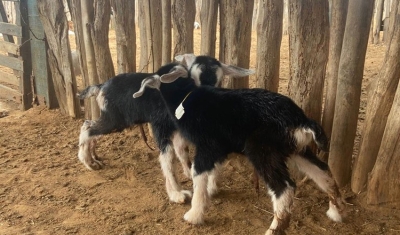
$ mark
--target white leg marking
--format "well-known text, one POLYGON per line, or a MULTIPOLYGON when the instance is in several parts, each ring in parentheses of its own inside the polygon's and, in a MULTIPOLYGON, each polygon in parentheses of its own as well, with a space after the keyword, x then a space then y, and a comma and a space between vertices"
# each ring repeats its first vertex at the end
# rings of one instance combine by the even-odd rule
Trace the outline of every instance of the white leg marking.
POLYGON ((272 201, 274 210, 274 218, 269 228, 266 233, 267 234, 279 234, 285 230, 288 227, 290 219, 291 210, 293 202, 294 194, 294 188, 290 186, 287 182, 287 187, 283 193, 277 198, 275 194, 269 188, 268 191, 271 196, 272 201))
POLYGON ((343 203, 335 182, 333 178, 327 172, 322 170, 318 167, 302 157, 298 155, 291 156, 291 158, 296 164, 301 171, 305 173, 309 177, 325 192, 329 195, 330 201, 329 205, 329 209, 326 213, 328 217, 334 221, 338 222, 342 222, 342 217, 339 212, 343 212, 345 207, 343 203), (334 203, 331 203, 333 199, 334 203))
POLYGON ((186 199, 191 197, 191 192, 186 190, 181 190, 181 186, 180 185, 176 180, 174 174, 174 167, 172 162, 174 153, 172 148, 171 147, 167 147, 165 154, 161 153, 160 154, 159 159, 164 176, 166 180, 166 188, 170 201, 177 203, 184 203, 186 199))
POLYGON ((207 191, 209 196, 213 196, 214 195, 218 192, 217 179, 220 171, 220 167, 221 167, 219 163, 216 163, 214 169, 208 174, 208 178, 207 191))
POLYGON ((334 183, 334 182, 333 178, 329 176, 329 175, 314 164, 313 164, 306 159, 298 155, 293 155, 291 158, 295 163, 298 166, 299 170, 303 172, 315 182, 323 191, 327 193, 331 191, 331 187, 334 183))
POLYGON ((188 144, 188 143, 182 136, 179 132, 174 132, 172 140, 176 155, 180 162, 182 166, 184 174, 187 178, 191 179, 191 173, 190 171, 191 163, 189 159, 188 144))
POLYGON ((335 205, 331 202, 329 202, 329 209, 326 213, 328 217, 332 220, 336 222, 342 222, 342 218, 336 205, 335 205))
MULTIPOLYGON (((205 209, 207 205, 209 197, 208 198, 207 186, 208 176, 207 172, 204 172, 198 175, 195 175, 195 172, 192 170, 194 174, 193 177, 193 187, 194 191, 192 200, 191 205, 191 209, 187 212, 186 212, 184 216, 184 220, 192 224, 200 224, 204 222, 204 215, 205 209)), ((193 165, 192 168, 193 169, 193 165)))
POLYGON ((80 136, 79 137, 79 146, 78 157, 79 159, 85 166, 87 168, 90 170, 96 170, 101 168, 101 165, 96 161, 92 158, 91 149, 93 138, 89 137, 89 129, 93 122, 89 120, 86 120, 83 124, 81 128, 80 136))

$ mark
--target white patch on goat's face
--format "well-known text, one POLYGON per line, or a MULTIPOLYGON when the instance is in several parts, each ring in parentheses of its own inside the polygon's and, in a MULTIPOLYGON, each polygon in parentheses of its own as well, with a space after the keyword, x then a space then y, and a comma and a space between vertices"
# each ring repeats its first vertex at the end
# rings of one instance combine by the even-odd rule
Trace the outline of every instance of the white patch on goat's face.
POLYGON ((100 90, 100 91, 97 97, 96 96, 96 100, 100 109, 103 111, 107 110, 106 109, 107 104, 107 100, 105 99, 105 95, 103 91, 104 90, 100 90))
POLYGON ((224 73, 222 68, 218 66, 218 68, 216 70, 217 84, 216 82, 215 87, 220 87, 223 80, 224 73))
POLYGON ((192 79, 194 79, 196 85, 199 86, 201 85, 200 78, 200 77, 202 73, 201 66, 200 68, 199 64, 193 64, 193 65, 190 70, 190 74, 192 79))
POLYGON ((294 131, 293 135, 296 142, 296 144, 297 150, 301 150, 311 142, 314 136, 314 132, 311 129, 307 128, 299 128, 295 130, 294 131))

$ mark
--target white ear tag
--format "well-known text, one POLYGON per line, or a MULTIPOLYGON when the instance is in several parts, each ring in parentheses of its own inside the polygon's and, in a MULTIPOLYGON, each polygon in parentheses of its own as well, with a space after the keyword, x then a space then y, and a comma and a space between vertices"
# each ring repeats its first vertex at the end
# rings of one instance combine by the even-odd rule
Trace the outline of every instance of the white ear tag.
POLYGON ((181 102, 180 105, 176 108, 175 113, 176 118, 179 120, 183 115, 185 113, 184 108, 181 102))

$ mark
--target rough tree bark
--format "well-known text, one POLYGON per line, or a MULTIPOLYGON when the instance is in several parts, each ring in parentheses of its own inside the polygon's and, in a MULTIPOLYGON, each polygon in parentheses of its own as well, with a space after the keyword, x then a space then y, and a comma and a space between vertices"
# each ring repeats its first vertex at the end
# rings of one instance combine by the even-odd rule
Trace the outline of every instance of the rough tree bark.
POLYGON ((172 35, 171 8, 171 0, 161 0, 162 8, 162 64, 170 63, 171 61, 171 52, 172 39, 172 35))
POLYGON ((399 117, 400 109, 400 87, 398 87, 394 100, 392 108, 388 117, 387 123, 382 140, 382 144, 378 153, 378 157, 375 165, 371 173, 371 178, 368 185, 367 198, 367 203, 371 204, 390 203, 395 203, 396 208, 400 208, 400 180, 399 182, 400 174, 399 168, 400 160, 400 121, 399 117))
MULTIPOLYGON (((94 51, 93 41, 91 36, 89 24, 93 22, 94 14, 94 9, 92 4, 88 1, 81 1, 82 23, 82 41, 84 45, 86 60, 85 59, 87 71, 88 78, 87 76, 88 85, 92 85, 99 84, 98 74, 96 67, 96 59, 94 51)), ((100 109, 94 96, 90 100, 91 116, 92 120, 98 119, 100 115, 100 109)))
POLYGON ((100 83, 104 83, 106 81, 110 78, 115 76, 115 72, 109 47, 109 42, 108 38, 111 9, 110 0, 95 0, 93 4, 94 10, 94 21, 89 23, 88 26, 90 29, 91 37, 93 41, 93 45, 95 57, 96 66, 98 78, 100 83))
POLYGON ((202 35, 201 39, 200 54, 203 55, 207 55, 215 57, 216 43, 216 38, 217 20, 219 0, 202 0, 202 4, 200 17, 201 23, 201 35, 202 35))
MULTIPOLYGON (((259 11, 260 0, 254 0, 254 4, 252 14, 252 30, 257 30, 257 23, 259 11)), ((260 9, 263 10, 265 9, 260 9)))
POLYGON ((257 66, 256 77, 257 87, 266 89, 277 92, 279 85, 280 51, 282 36, 283 3, 282 0, 259 0, 257 26, 257 66))
POLYGON ((328 47, 329 25, 328 13, 329 7, 328 0, 314 1, 309 1, 289 0, 289 54, 290 66, 289 95, 305 112, 309 117, 319 122, 321 121, 322 100, 323 88, 325 76, 325 71, 328 58, 328 47))
MULTIPOLYGON (((367 202, 371 204, 387 203, 394 202, 399 209, 400 205, 400 180, 399 182, 400 174, 399 168, 400 160, 400 121, 399 117, 400 109, 400 84, 399 82, 394 99, 387 121, 381 144, 376 162, 371 174, 370 180, 368 184, 367 198, 367 202)), ((398 52, 400 43, 400 0, 394 0, 392 7, 393 14, 391 14, 393 25, 392 35, 388 52, 389 54, 394 56, 388 63, 389 70, 393 70, 393 76, 399 77, 400 66, 398 62, 400 53, 398 52), (397 50, 397 54, 393 52, 389 49, 397 50)))
POLYGON ((376 7, 376 12, 374 20, 373 33, 373 42, 374 44, 378 44, 380 39, 380 31, 382 19, 384 3, 384 0, 377 0, 376 7))
POLYGON ((161 68, 162 53, 160 53, 162 50, 162 17, 160 17, 161 13, 161 0, 144 0, 145 18, 146 29, 147 49, 147 55, 149 60, 148 67, 148 72, 155 72, 160 66, 161 68))
POLYGON ((394 17, 395 19, 396 11, 392 9, 395 9, 397 2, 396 0, 392 0, 391 8, 392 10, 390 12, 389 21, 388 32, 387 36, 389 40, 387 41, 389 41, 393 34, 393 33, 395 26, 394 27, 395 22, 394 17))
MULTIPOLYGON (((254 0, 220 0, 220 43, 219 60, 225 63, 245 68, 249 68, 251 37, 251 25, 254 0)), ((247 76, 242 78, 229 78, 224 80, 223 85, 224 87, 233 89, 238 88, 245 88, 249 86, 249 80, 247 76)))
POLYGON ((385 0, 384 7, 384 14, 383 18, 384 24, 383 34, 382 41, 387 45, 389 40, 388 33, 389 26, 390 10, 391 0, 385 0))
POLYGON ((288 24, 289 18, 288 11, 289 13, 288 6, 288 1, 290 0, 283 0, 284 7, 283 8, 283 25, 282 29, 283 33, 281 34, 286 35, 288 35, 288 24))
POLYGON ((172 0, 172 11, 173 33, 173 41, 174 45, 173 50, 173 54, 174 58, 177 54, 193 53, 193 33, 195 14, 196 9, 194 0, 172 0))
MULTIPOLYGON (((399 83, 400 73, 400 17, 400 11, 398 11, 394 19, 398 22, 394 26, 394 34, 387 49, 384 62, 376 80, 372 82, 367 104, 366 117, 364 124, 363 133, 358 156, 355 160, 351 184, 353 192, 357 193, 365 189, 369 174, 373 168, 376 161, 381 144, 380 139, 381 141, 385 128, 387 119, 392 106, 394 97, 399 83)), ((396 0, 397 5, 400 1, 396 0)))
POLYGON ((115 27, 117 46, 117 63, 118 73, 135 72, 136 70, 136 44, 135 21, 135 0, 111 0, 114 12, 115 23, 115 27))
POLYGON ((348 12, 352 12, 347 17, 342 49, 339 66, 337 92, 336 96, 335 111, 331 139, 329 158, 328 162, 334 177, 341 188, 348 183, 351 177, 352 156, 354 141, 356 132, 359 108, 364 65, 369 32, 371 24, 374 0, 356 0, 354 1, 349 1, 348 12))
MULTIPOLYGON (((332 3, 332 11, 330 31, 330 36, 329 51, 327 68, 326 77, 326 91, 325 102, 322 120, 322 125, 329 139, 331 135, 334 114, 336 95, 337 87, 338 71, 343 39, 344 32, 346 23, 347 9, 349 0, 337 0, 332 3)), ((327 160, 327 153, 326 156, 325 160, 327 160)))
MULTIPOLYGON (((73 22, 74 28, 76 46, 79 56, 79 64, 81 68, 81 75, 84 88, 90 84, 89 82, 87 65, 86 60, 85 45, 83 39, 83 29, 82 16, 81 5, 79 0, 67 0, 68 7, 71 14, 71 18, 73 22)), ((92 101, 89 99, 84 99, 85 115, 85 119, 92 120, 92 110, 91 105, 92 101)))
POLYGON ((75 76, 73 72, 71 55, 70 50, 68 34, 68 23, 65 14, 62 0, 38 0, 38 9, 45 33, 49 48, 47 52, 51 71, 57 98, 59 103, 61 112, 68 115, 76 118, 80 117, 80 111, 79 102, 76 96, 77 90, 75 76))
POLYGON ((196 22, 200 22, 200 20, 201 16, 200 16, 202 4, 202 0, 195 0, 195 9, 196 7, 195 20, 196 22))
POLYGON ((137 69, 141 72, 147 72, 148 70, 149 59, 148 54, 147 35, 146 20, 146 16, 145 1, 141 0, 143 1, 138 1, 138 21, 140 33, 140 56, 139 69, 137 69))

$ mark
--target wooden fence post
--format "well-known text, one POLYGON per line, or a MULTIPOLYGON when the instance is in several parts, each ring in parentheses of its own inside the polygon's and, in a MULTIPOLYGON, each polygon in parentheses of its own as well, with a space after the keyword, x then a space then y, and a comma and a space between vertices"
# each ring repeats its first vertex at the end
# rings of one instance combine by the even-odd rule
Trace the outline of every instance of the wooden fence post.
POLYGON ((201 26, 201 38, 200 55, 207 55, 215 57, 216 43, 216 36, 217 20, 219 0, 202 0, 202 4, 200 16, 201 26))
POLYGON ((173 57, 179 54, 193 53, 193 35, 195 12, 196 11, 195 4, 195 0, 172 0, 172 21, 174 30, 173 31, 173 43, 174 41, 173 50, 173 57))
POLYGON ((38 0, 38 7, 40 16, 49 46, 48 53, 50 67, 55 88, 61 111, 64 113, 77 118, 80 116, 80 111, 79 102, 76 96, 77 90, 75 77, 73 73, 72 63, 68 35, 68 23, 66 19, 62 0, 38 0))
POLYGON ((266 89, 277 92, 278 90, 279 82, 280 52, 282 36, 283 4, 283 0, 259 0, 257 26, 257 68, 256 75, 257 87, 266 89))
POLYGON ((289 18, 290 22, 289 29, 289 45, 290 77, 288 90, 290 96, 305 112, 309 117, 319 122, 321 121, 322 99, 328 53, 329 20, 328 17, 328 0, 316 1, 309 1, 289 0, 289 18))
MULTIPOLYGON (((220 47, 219 58, 221 62, 234 65, 245 68, 249 68, 250 56, 251 34, 251 26, 254 0, 220 0, 220 47)), ((223 81, 223 86, 229 88, 245 88, 249 86, 249 77, 243 77, 241 78, 228 78, 223 81)))
POLYGON ((23 74, 19 70, 20 76, 20 82, 19 86, 22 94, 22 101, 21 106, 22 110, 26 110, 32 107, 33 96, 31 82, 32 67, 31 58, 31 50, 30 43, 24 43, 29 40, 30 36, 29 26, 29 22, 27 18, 28 14, 28 5, 27 0, 20 0, 20 12, 19 17, 26 17, 25 20, 27 21, 22 21, 17 18, 17 22, 19 22, 22 27, 22 38, 21 42, 20 54, 24 61, 23 64, 23 74))
POLYGON ((346 29, 344 35, 342 50, 339 66, 338 77, 338 82, 334 115, 329 156, 328 162, 334 177, 340 187, 344 186, 350 181, 351 175, 353 147, 356 131, 360 101, 361 87, 368 38, 371 22, 374 0, 359 0, 355 1, 349 1, 348 12, 352 13, 347 15, 346 29))
MULTIPOLYGON (((394 34, 388 45, 384 62, 378 75, 376 80, 371 82, 367 106, 362 138, 360 143, 360 147, 358 155, 354 162, 353 172, 351 185, 353 192, 357 193, 364 190, 368 179, 368 175, 374 167, 377 157, 381 147, 381 142, 384 132, 389 113, 391 109, 396 91, 399 83, 400 75, 400 67, 399 63, 400 59, 400 26, 397 24, 393 24, 394 30, 393 29, 394 34)), ((400 22, 400 11, 392 17, 398 22, 400 22)), ((382 142, 384 148, 389 146, 386 143, 382 142)), ((396 137, 392 138, 391 142, 396 142, 396 137)), ((399 5, 400 0, 396 0, 399 5)), ((398 11, 398 9, 393 9, 394 11, 398 11)), ((392 109, 395 109, 394 105, 392 109)))

